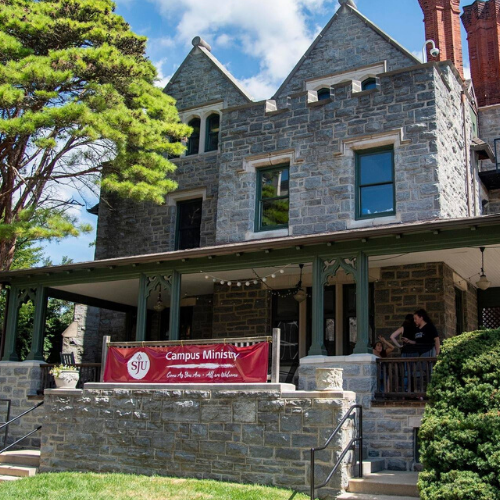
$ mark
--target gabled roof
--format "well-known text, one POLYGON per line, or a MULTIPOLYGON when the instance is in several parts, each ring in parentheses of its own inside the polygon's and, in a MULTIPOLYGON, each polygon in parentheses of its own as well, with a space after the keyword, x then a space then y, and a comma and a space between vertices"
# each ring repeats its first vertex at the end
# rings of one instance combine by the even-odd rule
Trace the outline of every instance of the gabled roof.
POLYGON ((421 61, 405 48, 357 10, 353 1, 352 0, 342 1, 340 7, 324 28, 316 38, 285 80, 276 92, 273 99, 277 97, 292 79, 300 68, 305 60, 307 60, 313 51, 322 40, 327 32, 328 32, 341 14, 345 9, 354 14, 370 28, 384 39, 395 48, 411 60, 415 64, 421 64, 421 61))
POLYGON ((212 66, 220 73, 223 78, 229 82, 234 88, 247 102, 251 102, 253 99, 240 84, 223 65, 222 63, 215 58, 211 52, 211 46, 200 37, 198 36, 192 40, 193 48, 186 57, 165 87, 163 92, 168 93, 170 88, 180 76, 193 55, 199 53, 203 54, 212 66))

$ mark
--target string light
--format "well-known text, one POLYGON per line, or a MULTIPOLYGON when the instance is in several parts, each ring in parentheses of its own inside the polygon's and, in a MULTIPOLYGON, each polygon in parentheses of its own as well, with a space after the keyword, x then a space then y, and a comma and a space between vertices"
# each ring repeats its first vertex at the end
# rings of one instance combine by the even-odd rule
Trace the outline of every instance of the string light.
MULTIPOLYGON (((245 281, 244 285, 248 287, 252 284, 257 285, 260 283, 266 283, 269 278, 276 279, 278 272, 283 275, 285 272, 285 268, 292 266, 289 264, 281 269, 263 277, 259 277, 255 271, 253 271, 256 276, 256 279, 250 280, 245 281)), ((207 280, 211 278, 213 283, 218 283, 221 285, 227 284, 229 287, 234 284, 239 287, 240 287, 244 284, 240 281, 235 282, 229 281, 207 274, 203 276, 207 280)), ((200 273, 204 273, 201 270, 200 273)))

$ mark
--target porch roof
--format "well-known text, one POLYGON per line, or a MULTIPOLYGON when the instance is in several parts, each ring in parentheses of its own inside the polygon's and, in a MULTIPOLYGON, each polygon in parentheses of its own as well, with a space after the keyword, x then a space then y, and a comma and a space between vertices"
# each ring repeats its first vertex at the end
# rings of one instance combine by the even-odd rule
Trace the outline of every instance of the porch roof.
MULTIPOLYGON (((0 283, 8 284, 14 280, 29 281, 33 278, 38 281, 44 278, 54 278, 58 275, 71 275, 75 273, 103 270, 113 271, 120 267, 133 267, 159 264, 164 265, 218 257, 254 254, 258 252, 285 250, 291 249, 318 250, 309 247, 332 246, 330 250, 323 253, 336 253, 347 247, 341 243, 357 243, 348 246, 352 251, 361 250, 370 255, 379 255, 397 253, 403 247, 413 248, 415 252, 435 249, 452 248, 454 243, 448 238, 445 245, 439 235, 449 235, 457 231, 456 246, 476 246, 500 243, 500 214, 487 216, 397 224, 316 234, 303 236, 291 236, 245 242, 220 244, 215 246, 184 250, 107 259, 64 265, 0 272, 0 283), (421 236, 427 233, 431 238, 421 236)), ((299 259, 304 260, 305 255, 299 259)), ((206 267, 211 267, 207 262, 206 267)))

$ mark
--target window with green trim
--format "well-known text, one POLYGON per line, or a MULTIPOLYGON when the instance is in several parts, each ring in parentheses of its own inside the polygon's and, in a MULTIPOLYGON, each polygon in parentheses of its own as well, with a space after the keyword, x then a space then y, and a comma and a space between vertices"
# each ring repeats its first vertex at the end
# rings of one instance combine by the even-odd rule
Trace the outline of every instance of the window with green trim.
POLYGON ((283 228, 287 228, 289 219, 289 165, 282 165, 271 169, 261 169, 257 170, 257 197, 256 218, 255 231, 264 231, 283 228))
POLYGON ((394 152, 392 147, 388 148, 379 148, 370 150, 360 151, 356 153, 356 218, 370 218, 394 215, 395 211, 394 161, 394 152))
POLYGON ((193 131, 188 140, 187 146, 186 155, 194 155, 199 153, 200 132, 201 120, 198 118, 194 118, 188 122, 188 126, 192 127, 193 131))
POLYGON ((206 131, 205 152, 217 151, 219 143, 220 121, 220 114, 214 113, 207 118, 206 123, 206 131))
POLYGON ((177 203, 177 208, 176 237, 175 246, 176 250, 199 248, 200 244, 202 213, 202 199, 193 199, 195 200, 181 201, 177 203))

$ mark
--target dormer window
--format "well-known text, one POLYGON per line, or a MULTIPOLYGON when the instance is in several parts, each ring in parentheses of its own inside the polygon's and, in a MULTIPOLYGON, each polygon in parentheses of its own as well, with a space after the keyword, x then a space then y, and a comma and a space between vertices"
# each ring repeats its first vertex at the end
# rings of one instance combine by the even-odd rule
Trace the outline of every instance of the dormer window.
POLYGON ((362 83, 361 87, 362 91, 371 90, 371 89, 375 89, 377 85, 376 79, 372 77, 365 79, 362 83))
POLYGON ((322 100, 329 99, 331 96, 330 92, 330 88, 325 88, 327 87, 323 88, 322 88, 317 91, 318 100, 320 101, 322 100))
POLYGON ((206 120, 206 131, 205 152, 213 151, 217 151, 219 143, 220 121, 220 114, 214 113, 209 116, 206 120))
POLYGON ((194 155, 199 153, 200 134, 201 120, 198 118, 194 118, 188 122, 188 125, 194 129, 191 135, 188 140, 187 146, 186 155, 194 155))

